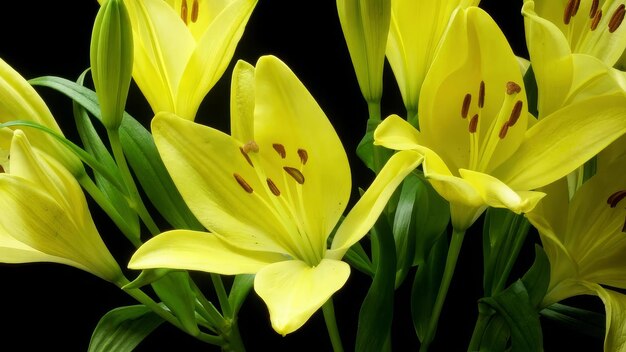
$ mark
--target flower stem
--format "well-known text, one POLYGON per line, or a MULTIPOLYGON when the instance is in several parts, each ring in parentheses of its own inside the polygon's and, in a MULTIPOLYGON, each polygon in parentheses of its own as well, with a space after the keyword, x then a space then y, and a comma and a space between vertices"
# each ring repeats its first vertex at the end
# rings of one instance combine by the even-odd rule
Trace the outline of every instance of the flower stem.
POLYGON ((331 343, 335 352, 343 352, 343 349, 339 332, 337 324, 336 319, 332 297, 322 306, 323 313, 331 343))
POLYGON ((433 309, 432 315, 428 327, 427 331, 420 347, 420 351, 427 351, 434 338, 437 328, 441 312, 454 272, 464 237, 465 231, 459 231, 453 228, 451 240, 448 250, 444 271, 439 289, 433 309))

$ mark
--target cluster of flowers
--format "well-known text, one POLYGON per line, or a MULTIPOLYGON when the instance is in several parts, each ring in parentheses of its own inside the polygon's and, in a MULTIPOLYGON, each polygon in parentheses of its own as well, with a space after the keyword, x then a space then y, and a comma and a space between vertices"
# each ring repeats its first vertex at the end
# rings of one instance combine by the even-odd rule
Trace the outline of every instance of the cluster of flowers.
POLYGON ((273 330, 284 336, 300 328, 322 307, 334 350, 342 350, 331 297, 346 284, 352 267, 372 276, 373 283, 362 307, 356 342, 357 350, 383 350, 389 347, 393 292, 415 268, 413 322, 423 351, 432 343, 465 233, 484 214, 491 225, 485 239, 485 295, 469 349, 541 349, 539 314, 554 312, 567 297, 597 294, 606 307, 605 351, 626 350, 626 261, 626 112, 626 73, 622 70, 626 45, 625 4, 610 0, 525 0, 522 7, 529 58, 516 57, 500 28, 476 0, 337 0, 338 15, 370 119, 357 154, 376 176, 346 215, 353 182, 347 156, 334 128, 302 82, 277 56, 263 56, 253 65, 239 60, 231 75, 230 134, 194 122, 200 103, 227 69, 257 0, 103 0, 94 24, 90 55, 93 90, 82 84, 88 71, 76 83, 56 76, 27 80, 0 59, 0 166, 0 261, 7 263, 54 262, 74 266, 119 286, 142 305, 115 309, 103 317, 92 337, 90 350, 131 350, 164 320, 196 338, 227 350, 245 349, 237 325, 237 314, 251 288, 266 303, 273 330), (128 268, 142 271, 131 283, 97 232, 83 191, 100 206, 134 247, 128 268), (51 87, 71 97, 82 147, 67 139, 33 85, 51 87), (380 116, 384 62, 391 64, 407 114, 380 116), (530 226, 537 228, 541 242, 534 265, 517 282, 508 276, 530 226), (132 78, 154 111, 149 131, 124 111, 132 78), (220 305, 208 301, 186 270, 210 272, 220 305), (163 232, 147 209, 143 193, 173 230, 163 232), (108 143, 103 142, 92 122, 103 124, 108 143), (227 290, 221 275, 236 276, 227 290), (150 285, 159 299, 142 291, 150 285))

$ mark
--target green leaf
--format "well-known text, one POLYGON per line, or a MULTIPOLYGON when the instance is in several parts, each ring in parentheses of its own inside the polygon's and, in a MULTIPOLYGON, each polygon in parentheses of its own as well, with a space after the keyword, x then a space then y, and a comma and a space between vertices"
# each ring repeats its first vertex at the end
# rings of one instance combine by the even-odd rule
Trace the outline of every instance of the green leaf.
MULTIPOLYGON (((150 133, 137 121, 125 112, 120 131, 123 147, 135 174, 147 195, 155 207, 170 224, 177 228, 202 229, 202 227, 195 218, 186 205, 172 181, 159 156, 150 133)), ((83 86, 60 77, 50 76, 46 76, 28 80, 33 85, 49 87, 67 96, 87 110, 91 114, 101 120, 100 111, 95 92, 83 86)))
POLYGON ((136 305, 116 308, 107 313, 101 318, 92 334, 88 350, 90 352, 108 352, 112 351, 119 352, 132 351, 137 345, 163 322, 163 319, 146 307, 142 305, 136 305))
POLYGON ((540 314, 545 317, 558 322, 569 328, 576 333, 579 333, 598 338, 603 339, 605 335, 605 324, 606 320, 604 312, 600 313, 558 303, 556 303, 547 307, 540 311, 540 314))
POLYGON ((163 276, 159 280, 152 283, 152 287, 159 297, 178 319, 185 330, 193 336, 199 334, 199 329, 196 322, 195 315, 195 296, 190 285, 190 278, 188 273, 184 271, 172 271, 163 276))
POLYGON ((446 234, 450 218, 449 203, 437 193, 427 180, 423 178, 423 175, 418 174, 420 181, 425 192, 421 192, 417 194, 416 204, 418 205, 414 213, 416 234, 415 235, 415 252, 413 265, 418 265, 424 263, 433 246, 442 236, 446 234))
POLYGON ((524 82, 524 86, 526 91, 528 107, 528 111, 536 117, 538 117, 537 103, 538 99, 538 88, 533 69, 531 64, 528 69, 523 78, 524 82))
POLYGON ((415 330, 421 342, 425 338, 432 316, 435 303, 439 290, 444 271, 449 242, 447 236, 440 236, 431 248, 424 262, 417 269, 413 283, 411 294, 411 314, 415 330))
POLYGON ((122 289, 126 290, 133 289, 137 289, 157 281, 170 272, 174 269, 158 268, 156 269, 150 269, 142 270, 138 277, 131 282, 123 286, 122 289))
MULTIPOLYGON (((541 351, 543 348, 543 340, 541 327, 539 319, 539 315, 530 300, 527 289, 521 280, 518 280, 502 292, 492 297, 483 298, 479 300, 479 305, 486 305, 496 311, 506 322, 509 327, 511 334, 511 348, 513 352, 522 351, 541 351)), ((479 309, 489 309, 483 307, 479 309)))
MULTIPOLYGON (((374 149, 373 140, 374 142, 373 133, 373 129, 366 133, 357 146, 356 153, 361 160, 370 170, 375 171, 374 164, 374 149)), ((368 125, 372 124, 372 121, 368 121, 368 125)))
POLYGON ((229 294, 228 300, 230 305, 233 312, 233 316, 236 317, 238 312, 249 293, 254 283, 254 279, 255 275, 251 274, 239 274, 241 275, 236 275, 229 294))
POLYGON ((410 174, 403 181, 397 205, 394 216, 393 227, 393 231, 396 248, 396 257, 397 261, 396 276, 396 288, 401 284, 413 264, 415 252, 415 224, 414 217, 418 211, 423 211, 422 204, 416 204, 419 199, 425 199, 419 195, 425 191, 421 182, 417 176, 410 174))
POLYGON ((549 286, 550 276, 550 265, 548 257, 542 247, 536 244, 535 247, 535 259, 533 264, 531 267, 521 279, 527 290, 531 304, 537 308, 541 304, 549 286))

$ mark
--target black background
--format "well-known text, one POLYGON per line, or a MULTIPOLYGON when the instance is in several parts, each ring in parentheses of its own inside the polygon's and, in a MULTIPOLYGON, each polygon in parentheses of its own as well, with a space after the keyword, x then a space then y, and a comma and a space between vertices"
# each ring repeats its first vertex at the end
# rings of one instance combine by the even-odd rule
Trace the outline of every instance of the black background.
MULTIPOLYGON (((306 1, 260 0, 252 16, 232 62, 223 77, 208 95, 195 120, 227 131, 230 75, 235 60, 242 59, 253 64, 260 55, 273 54, 285 61, 308 88, 333 123, 349 155, 356 186, 366 186, 372 176, 353 153, 365 129, 367 110, 357 84, 339 24, 334 1, 306 1)), ((83 351, 87 349, 91 333, 101 316, 112 308, 137 303, 116 287, 80 270, 56 264, 2 265, 0 269, 0 301, 3 309, 0 318, 0 349, 22 351, 56 350, 67 351, 83 351)), ((98 7, 96 0, 66 2, 6 2, 0 15, 0 56, 28 79, 44 75, 54 75, 74 80, 89 64, 89 44, 91 29, 98 7)), ((480 251, 480 221, 466 238, 448 300, 444 309, 433 351, 461 351, 466 349, 476 316, 476 301, 481 295, 482 257, 480 251)), ((266 308, 252 291, 240 314, 240 329, 249 351, 273 350, 278 351, 325 351, 331 349, 321 312, 316 313, 304 327, 284 338, 275 333, 269 325, 266 308)), ((369 285, 369 279, 354 270, 348 282, 335 296, 335 308, 346 351, 352 350, 359 305, 369 285)), ((527 57, 520 9, 522 1, 484 0, 480 5, 491 14, 510 40, 516 54, 527 57)), ((218 349, 196 341, 164 323, 138 347, 137 351, 210 351, 218 349)), ((405 351, 416 350, 418 345, 410 320, 408 297, 410 280, 398 290, 393 331, 394 350, 405 351)), ((543 321, 545 349, 549 351, 576 349, 602 350, 602 341, 577 334, 548 321, 543 321)), ((97 208, 93 207, 96 220, 102 235, 123 268, 132 253, 129 245, 107 222, 97 208)), ((38 88, 67 135, 74 139, 70 101, 49 89, 38 88)), ((404 112, 399 93, 387 66, 382 115, 404 112)), ((147 126, 153 114, 134 85, 127 110, 147 126)), ((520 271, 533 259, 530 243, 520 256, 520 271)), ((193 272, 199 283, 208 283, 208 275, 193 272)), ((595 299, 585 303, 601 307, 595 299)), ((133 278, 136 273, 128 271, 128 277, 133 278)))

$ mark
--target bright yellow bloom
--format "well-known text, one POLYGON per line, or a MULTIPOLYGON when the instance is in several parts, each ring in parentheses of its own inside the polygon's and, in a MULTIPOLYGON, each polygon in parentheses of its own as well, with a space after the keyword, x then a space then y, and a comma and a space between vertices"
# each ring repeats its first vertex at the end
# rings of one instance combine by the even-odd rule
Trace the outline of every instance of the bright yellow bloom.
POLYGON ((10 149, 11 157, 6 173, 0 173, 0 252, 0 262, 11 263, 42 262, 54 262, 73 266, 91 273, 107 281, 115 282, 123 278, 119 267, 100 237, 90 215, 88 207, 80 186, 72 175, 58 162, 46 154, 34 150, 21 130, 15 130, 10 149))
POLYGON ((437 192, 450 202, 453 226, 459 230, 466 230, 487 206, 508 208, 517 213, 529 212, 544 194, 532 191, 568 174, 620 136, 626 132, 626 98, 622 95, 594 97, 560 109, 536 122, 534 117, 527 113, 526 98, 518 62, 501 31, 489 15, 479 8, 468 8, 457 13, 425 81, 420 95, 419 118, 420 132, 398 116, 393 115, 384 120, 375 132, 375 143, 396 150, 416 150, 424 155, 423 170, 437 192))
POLYGON ((479 0, 441 0, 437 1, 423 0, 391 0, 391 22, 386 52, 387 58, 394 72, 405 105, 410 112, 417 113, 418 103, 422 83, 428 71, 451 19, 458 9, 463 9, 469 6, 478 5, 479 0))
MULTIPOLYGON (((35 90, 23 77, 4 61, 0 58, 0 123, 18 120, 30 121, 44 126, 54 131, 60 135, 63 135, 57 123, 45 103, 35 90)), ((84 173, 84 169, 79 158, 53 137, 49 134, 35 129, 28 129, 27 133, 33 146, 39 150, 47 153, 59 161, 71 172, 76 175, 84 173)), ((9 131, 5 131, 0 138, 0 154, 0 164, 4 164, 2 160, 6 158, 12 135, 9 131)))
POLYGON ((162 267, 204 271, 228 275, 248 273, 256 274, 254 284, 255 290, 268 306, 273 328, 282 335, 290 333, 302 326, 347 280, 350 272, 350 266, 341 260, 346 251, 369 231, 384 208, 387 201, 403 178, 420 163, 421 155, 411 151, 396 154, 387 165, 339 226, 329 247, 329 237, 337 225, 348 203, 351 189, 351 176, 347 157, 339 138, 326 116, 305 87, 283 62, 272 56, 259 58, 256 68, 244 62, 238 63, 233 74, 231 104, 231 135, 166 113, 157 114, 152 123, 152 129, 156 144, 166 166, 189 208, 210 233, 185 230, 175 230, 158 235, 139 248, 130 261, 129 267, 135 269, 158 268, 162 267))
POLYGON ((150 0, 132 1, 126 0, 133 28, 134 54, 133 77, 155 113, 162 111, 171 112, 190 120, 194 119, 198 108, 207 93, 224 73, 234 53, 237 44, 243 33, 246 24, 256 4, 257 0, 150 0))
POLYGON ((624 316, 626 305, 626 296, 610 289, 610 287, 626 289, 626 200, 626 179, 623 174, 626 170, 626 159, 622 157, 609 164, 599 164, 598 172, 578 189, 571 200, 569 200, 567 182, 563 179, 543 188, 547 195, 533 211, 527 214, 528 219, 538 230, 551 267, 549 288, 543 302, 544 306, 578 295, 595 294, 603 300, 606 308, 606 328, 605 351, 626 351, 626 328, 624 316))

